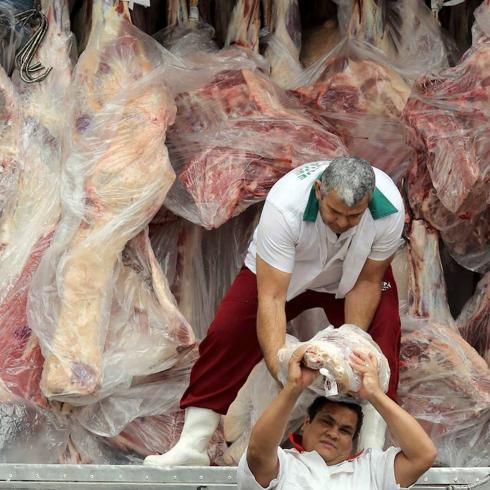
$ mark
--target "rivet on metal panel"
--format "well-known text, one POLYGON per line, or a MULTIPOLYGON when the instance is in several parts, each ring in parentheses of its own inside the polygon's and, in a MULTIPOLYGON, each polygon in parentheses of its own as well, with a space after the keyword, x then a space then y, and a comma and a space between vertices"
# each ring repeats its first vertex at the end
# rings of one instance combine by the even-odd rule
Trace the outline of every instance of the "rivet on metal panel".
POLYGON ((228 480, 231 480, 232 478, 232 476, 230 475, 228 475, 228 480))
POLYGON ((149 480, 149 476, 147 475, 145 475, 145 480, 149 480))
POLYGON ((40 475, 38 474, 37 474, 34 476, 38 479, 40 479, 40 475))
POLYGON ((200 475, 199 478, 201 480, 205 479, 204 478, 203 475, 200 475))
POLYGON ((8 477, 10 480, 13 476, 13 474, 9 474, 8 477))
POLYGON ((424 477, 424 482, 427 482, 428 481, 428 477, 424 477))
POLYGON ((173 479, 176 480, 177 478, 176 474, 175 476, 174 474, 173 479))
POLYGON ((456 482, 458 481, 458 477, 454 477, 453 481, 456 482))
POLYGON ((94 479, 94 475, 92 473, 90 476, 90 479, 94 479))
POLYGON ((123 475, 121 473, 119 476, 119 479, 123 479, 123 475))
POLYGON ((65 478, 66 480, 67 476, 66 474, 65 474, 63 474, 63 478, 65 478))

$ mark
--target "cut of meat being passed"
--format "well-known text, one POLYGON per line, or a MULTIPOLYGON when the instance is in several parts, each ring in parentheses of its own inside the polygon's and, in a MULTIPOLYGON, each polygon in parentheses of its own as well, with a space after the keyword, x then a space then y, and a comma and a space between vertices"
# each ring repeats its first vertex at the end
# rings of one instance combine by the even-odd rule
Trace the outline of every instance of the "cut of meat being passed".
POLYGON ((209 229, 216 228, 254 203, 264 199, 268 191, 277 180, 294 167, 306 162, 346 155, 346 150, 339 138, 311 120, 302 108, 262 74, 248 69, 223 71, 209 83, 197 90, 181 94, 176 99, 178 110, 176 121, 168 136, 171 161, 178 175, 177 181, 169 194, 165 203, 174 213, 209 229))
POLYGON ((158 209, 175 177, 169 161, 165 143, 165 131, 175 118, 175 104, 163 85, 159 45, 131 25, 126 4, 121 3, 116 10, 109 1, 99 0, 94 3, 93 27, 88 45, 75 69, 70 92, 69 121, 62 189, 63 217, 49 250, 37 271, 30 298, 29 323, 39 338, 46 360, 43 372, 42 389, 47 397, 81 396, 93 394, 102 383, 102 354, 110 319, 115 266, 127 242, 141 231, 158 209))
POLYGON ((450 466, 487 466, 490 456, 490 370, 486 362, 459 334, 454 321, 447 317, 447 307, 444 278, 437 259, 438 247, 438 233, 428 228, 423 221, 413 221, 409 237, 411 259, 409 263, 410 286, 409 313, 402 316, 401 367, 398 393, 403 407, 420 421, 438 448, 437 463, 450 466), (433 298, 421 311, 420 305, 426 297, 433 298))

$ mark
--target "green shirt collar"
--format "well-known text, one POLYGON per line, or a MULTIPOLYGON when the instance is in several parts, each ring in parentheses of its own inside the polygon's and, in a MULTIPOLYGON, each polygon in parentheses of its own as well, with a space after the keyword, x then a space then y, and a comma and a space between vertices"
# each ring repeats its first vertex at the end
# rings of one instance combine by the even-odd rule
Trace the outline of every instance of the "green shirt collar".
MULTIPOLYGON (((380 190, 376 186, 371 199, 368 205, 368 207, 374 220, 376 220, 398 212, 397 208, 392 204, 380 190)), ((319 211, 319 206, 315 191, 315 185, 313 184, 303 216, 303 221, 311 222, 315 222, 319 211)))

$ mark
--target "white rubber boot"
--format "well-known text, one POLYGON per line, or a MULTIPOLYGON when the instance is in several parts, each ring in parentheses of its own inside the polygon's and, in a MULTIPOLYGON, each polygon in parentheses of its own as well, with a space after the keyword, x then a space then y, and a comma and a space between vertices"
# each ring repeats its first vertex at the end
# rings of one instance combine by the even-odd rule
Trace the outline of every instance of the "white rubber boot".
POLYGON ((360 433, 358 443, 358 451, 370 448, 378 449, 382 449, 384 448, 386 433, 386 423, 379 413, 377 411, 370 403, 367 403, 362 406, 363 412, 363 424, 360 433))
POLYGON ((180 438, 176 445, 163 455, 151 455, 145 458, 144 465, 165 466, 188 466, 192 465, 201 466, 209 466, 210 462, 207 452, 209 441, 218 426, 220 419, 220 415, 209 409, 194 407, 188 407, 185 411, 185 418, 183 430, 180 438))

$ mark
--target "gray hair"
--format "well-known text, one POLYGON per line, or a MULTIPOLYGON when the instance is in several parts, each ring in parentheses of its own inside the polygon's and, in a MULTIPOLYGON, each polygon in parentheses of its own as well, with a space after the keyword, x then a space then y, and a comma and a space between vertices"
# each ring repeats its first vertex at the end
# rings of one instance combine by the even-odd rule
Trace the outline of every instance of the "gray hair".
POLYGON ((372 167, 370 163, 362 158, 354 157, 343 157, 333 159, 323 173, 320 179, 321 184, 320 191, 322 197, 329 193, 330 191, 335 190, 340 199, 349 207, 352 207, 362 200, 367 193, 370 199, 375 187, 375 175, 372 167))

